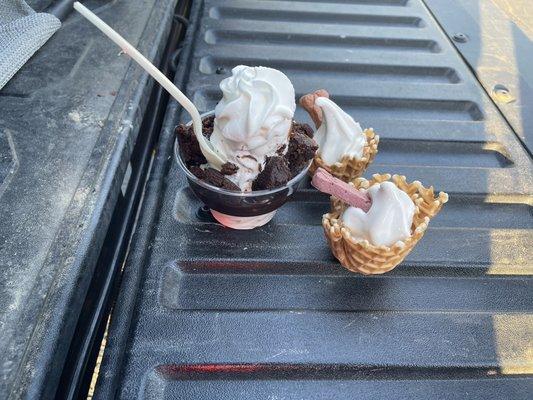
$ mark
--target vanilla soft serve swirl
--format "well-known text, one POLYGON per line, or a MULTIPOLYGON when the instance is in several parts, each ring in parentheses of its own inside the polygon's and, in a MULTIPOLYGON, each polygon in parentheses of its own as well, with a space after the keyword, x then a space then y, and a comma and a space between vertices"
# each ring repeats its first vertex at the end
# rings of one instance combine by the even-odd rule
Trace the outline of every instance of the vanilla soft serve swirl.
POLYGON ((336 104, 326 97, 318 97, 315 102, 316 106, 321 108, 323 116, 323 122, 317 130, 314 137, 319 146, 318 154, 326 164, 332 165, 341 161, 344 156, 354 157, 359 160, 362 156, 364 147, 366 143, 366 138, 360 125, 356 122, 336 104))
POLYGON ((360 241, 366 240, 370 243, 375 245, 391 246, 397 242, 402 241, 411 236, 411 228, 416 207, 410 197, 391 182, 384 182, 370 187, 367 192, 372 201, 371 207, 367 213, 358 208, 352 207, 348 207, 344 212, 341 217, 345 226, 349 228, 353 238, 360 241))
POLYGON ((232 69, 232 76, 225 79, 219 84, 224 96, 215 108, 215 116, 214 129, 210 139, 211 143, 222 153, 227 157, 228 161, 238 166, 238 172, 227 177, 235 183, 244 191, 251 190, 252 182, 262 170, 267 157, 286 152, 288 143, 288 137, 296 105, 294 89, 289 79, 280 71, 264 67, 251 67, 240 65, 232 69))

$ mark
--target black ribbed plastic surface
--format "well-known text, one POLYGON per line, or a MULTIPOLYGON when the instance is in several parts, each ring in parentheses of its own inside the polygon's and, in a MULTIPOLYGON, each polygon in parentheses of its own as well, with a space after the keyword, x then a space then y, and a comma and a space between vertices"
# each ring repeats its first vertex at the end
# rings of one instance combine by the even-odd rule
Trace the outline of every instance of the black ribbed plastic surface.
MULTIPOLYGON (((136 234, 112 321, 95 398, 196 399, 373 399, 378 398, 415 399, 526 399, 533 389, 531 347, 533 321, 532 272, 531 160, 420 0, 301 1, 228 1, 199 2, 193 11, 177 82, 183 85, 202 112, 213 108, 219 97, 218 83, 238 63, 279 67, 290 77, 298 95, 320 88, 327 88, 333 98, 365 126, 373 126, 381 137, 380 152, 367 175, 377 172, 399 173, 446 191, 452 196, 419 245, 397 269, 383 276, 365 277, 347 272, 332 258, 322 233, 321 215, 328 210, 328 198, 307 186, 282 208, 270 224, 254 231, 233 231, 216 224, 204 214, 172 160, 173 128, 177 120, 175 103, 170 106, 136 234)), ((307 119, 299 109, 296 119, 307 119)))

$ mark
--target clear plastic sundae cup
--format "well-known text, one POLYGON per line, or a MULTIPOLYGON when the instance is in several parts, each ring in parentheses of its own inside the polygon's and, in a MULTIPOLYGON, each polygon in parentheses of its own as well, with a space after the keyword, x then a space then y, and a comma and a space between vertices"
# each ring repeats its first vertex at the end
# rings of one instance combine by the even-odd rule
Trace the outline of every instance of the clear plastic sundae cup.
MULTIPOLYGON (((185 173, 190 187, 194 193, 211 211, 214 218, 223 225, 235 229, 251 229, 265 225, 273 218, 277 209, 283 205, 297 189, 302 180, 306 175, 311 163, 283 186, 272 189, 247 192, 232 191, 217 187, 199 179, 189 170, 181 158, 178 142, 176 137, 174 148, 176 161, 181 170, 185 173)), ((201 115, 202 119, 214 115, 213 111, 201 115)))

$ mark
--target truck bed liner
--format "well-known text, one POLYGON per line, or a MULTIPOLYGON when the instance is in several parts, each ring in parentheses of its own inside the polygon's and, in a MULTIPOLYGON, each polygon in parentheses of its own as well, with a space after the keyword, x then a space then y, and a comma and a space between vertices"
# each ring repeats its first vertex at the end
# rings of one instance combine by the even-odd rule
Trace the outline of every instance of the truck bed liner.
MULTIPOLYGON (((170 105, 111 323, 95 398, 196 399, 314 399, 327 398, 464 399, 526 399, 533 389, 530 347, 533 323, 532 271, 531 162, 528 153, 420 0, 355 1, 351 2, 205 0, 194 4, 176 79, 203 112, 213 109, 219 97, 218 83, 239 63, 281 68, 293 82, 298 96, 318 88, 327 88, 335 100, 365 126, 371 126, 381 135, 380 152, 367 174, 390 171, 418 179, 450 193, 451 201, 431 224, 426 236, 401 266, 385 276, 364 277, 347 272, 332 257, 323 236, 320 215, 328 210, 328 198, 312 189, 308 182, 267 226, 251 231, 233 231, 216 224, 201 208, 172 159, 173 127, 188 117, 174 103, 170 105)), ((307 120, 301 109, 295 118, 307 120)))

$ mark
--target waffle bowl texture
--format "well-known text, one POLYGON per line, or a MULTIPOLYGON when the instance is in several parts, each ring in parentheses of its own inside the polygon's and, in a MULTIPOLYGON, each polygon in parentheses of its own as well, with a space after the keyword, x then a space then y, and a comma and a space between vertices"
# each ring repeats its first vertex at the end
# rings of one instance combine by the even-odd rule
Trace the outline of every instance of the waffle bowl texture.
MULTIPOLYGON (((366 241, 358 241, 353 238, 349 229, 344 226, 340 217, 348 205, 332 196, 331 201, 331 212, 323 216, 322 223, 326 237, 333 254, 346 269, 366 275, 382 274, 391 270, 400 264, 423 236, 431 219, 436 215, 448 200, 448 195, 442 191, 436 196, 432 187, 426 188, 418 181, 407 183, 405 176, 393 175, 392 181, 398 188, 408 194, 416 206, 410 237, 391 246, 376 246, 366 241)), ((366 189, 375 184, 391 180, 391 174, 380 175, 376 173, 370 181, 363 178, 357 178, 351 181, 356 189, 366 189)))
POLYGON ((363 154, 360 160, 352 157, 344 156, 341 161, 331 165, 325 163, 317 153, 315 156, 313 162, 310 168, 310 174, 313 175, 316 170, 320 167, 324 169, 334 176, 346 182, 349 182, 361 176, 375 157, 378 151, 379 136, 374 131, 372 128, 364 129, 367 143, 363 149, 363 154))

